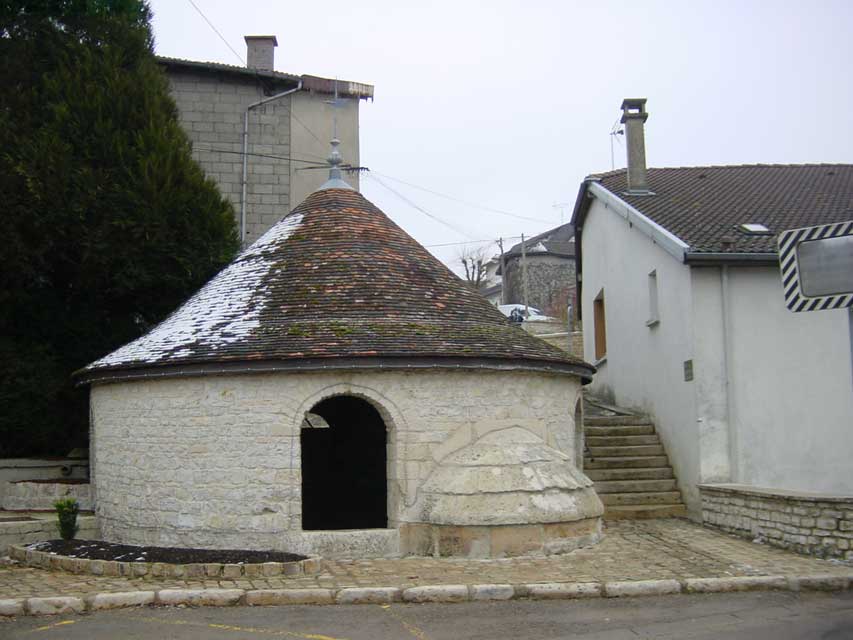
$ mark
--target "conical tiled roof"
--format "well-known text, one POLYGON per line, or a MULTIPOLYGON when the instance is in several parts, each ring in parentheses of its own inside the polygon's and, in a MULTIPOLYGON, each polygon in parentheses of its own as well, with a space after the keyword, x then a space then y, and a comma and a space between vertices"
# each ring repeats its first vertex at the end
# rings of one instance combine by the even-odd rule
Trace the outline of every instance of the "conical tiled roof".
POLYGON ((471 366, 537 368, 566 371, 588 379, 594 368, 514 326, 478 293, 473 291, 361 194, 349 189, 328 188, 315 192, 240 255, 173 314, 147 334, 81 370, 81 381, 170 373, 177 367, 186 372, 353 367, 471 366))

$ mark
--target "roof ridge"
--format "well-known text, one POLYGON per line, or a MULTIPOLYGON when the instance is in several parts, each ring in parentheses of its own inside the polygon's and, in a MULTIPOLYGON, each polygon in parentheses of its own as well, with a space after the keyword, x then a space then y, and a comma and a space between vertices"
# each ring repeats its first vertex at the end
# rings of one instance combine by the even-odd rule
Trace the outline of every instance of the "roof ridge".
MULTIPOLYGON (((719 165, 701 165, 681 166, 647 167, 649 171, 695 170, 720 169, 718 170, 744 168, 811 168, 834 167, 842 167, 853 168, 853 163, 840 163, 750 163, 719 165)), ((586 179, 604 178, 622 174, 626 172, 628 168, 623 168, 602 172, 588 174, 586 179)))

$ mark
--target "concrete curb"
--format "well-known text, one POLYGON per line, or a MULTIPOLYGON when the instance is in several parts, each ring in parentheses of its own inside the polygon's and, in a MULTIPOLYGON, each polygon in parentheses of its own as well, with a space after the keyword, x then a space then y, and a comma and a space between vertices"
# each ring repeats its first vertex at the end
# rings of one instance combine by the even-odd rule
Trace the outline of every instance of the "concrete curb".
POLYGON ((396 587, 349 587, 337 589, 311 588, 242 590, 238 589, 169 589, 91 594, 84 598, 71 596, 0 599, 0 616, 45 615, 91 611, 146 605, 191 606, 249 606, 413 603, 447 603, 520 599, 546 600, 550 599, 609 598, 772 590, 802 591, 806 590, 841 591, 853 588, 853 573, 846 575, 752 576, 631 581, 503 584, 443 585, 426 585, 403 589, 396 587))

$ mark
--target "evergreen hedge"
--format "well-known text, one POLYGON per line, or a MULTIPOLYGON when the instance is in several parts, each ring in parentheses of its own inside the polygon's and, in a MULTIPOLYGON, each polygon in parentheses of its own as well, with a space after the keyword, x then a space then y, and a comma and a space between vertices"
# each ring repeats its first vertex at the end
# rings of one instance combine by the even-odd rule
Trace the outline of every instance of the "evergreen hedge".
POLYGON ((66 454, 72 447, 85 446, 88 432, 88 389, 73 388, 70 373, 135 338, 161 320, 232 258, 238 246, 232 207, 192 159, 190 142, 180 127, 166 77, 154 59, 149 7, 140 0, 0 0, 0 247, 0 457, 66 454))

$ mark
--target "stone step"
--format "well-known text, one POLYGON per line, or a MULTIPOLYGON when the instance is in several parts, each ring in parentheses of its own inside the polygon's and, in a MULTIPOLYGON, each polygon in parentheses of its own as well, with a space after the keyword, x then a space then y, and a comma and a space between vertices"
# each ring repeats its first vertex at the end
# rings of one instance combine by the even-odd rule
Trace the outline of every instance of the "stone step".
POLYGON ((607 447, 620 446, 653 445, 657 445, 661 443, 657 435, 636 435, 602 436, 589 434, 586 438, 586 444, 590 447, 598 447, 603 446, 607 447))
POLYGON ((644 505, 667 504, 669 505, 681 503, 681 495, 679 491, 666 491, 662 492, 613 493, 609 494, 603 494, 599 496, 605 505, 644 505))
POLYGON ((621 506, 611 505, 605 507, 604 520, 645 519, 681 517, 687 517, 687 512, 686 507, 682 504, 660 504, 658 505, 625 505, 621 506))
POLYGON ((653 456, 597 457, 584 457, 584 469, 615 469, 638 468, 650 468, 669 467, 669 462, 666 455, 653 456))
POLYGON ((625 426, 654 425, 647 417, 632 415, 626 416, 590 416, 584 418, 584 425, 589 426, 625 426))
POLYGON ((666 479, 671 479, 675 477, 672 468, 668 467, 646 468, 592 469, 584 469, 584 473, 593 481, 649 480, 666 479))
POLYGON ((665 452, 663 446, 659 445, 639 445, 635 446, 596 447, 590 446, 588 454, 591 458, 602 457, 642 456, 665 456, 665 452))
POLYGON ((585 421, 584 426, 584 431, 587 436, 618 436, 641 435, 650 435, 656 433, 653 425, 614 426, 596 426, 588 425, 585 421))
POLYGON ((652 492, 666 492, 677 491, 676 479, 665 479, 661 480, 651 479, 642 480, 630 479, 631 480, 603 481, 595 481, 595 491, 600 494, 625 493, 652 492))

